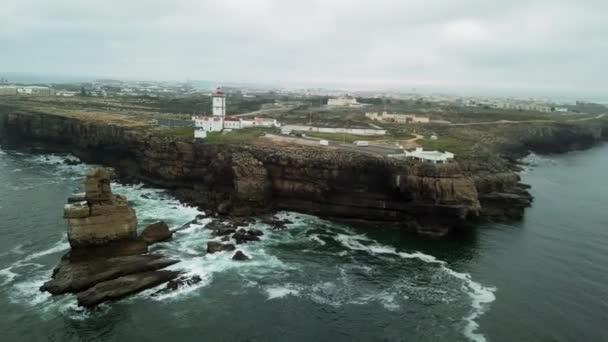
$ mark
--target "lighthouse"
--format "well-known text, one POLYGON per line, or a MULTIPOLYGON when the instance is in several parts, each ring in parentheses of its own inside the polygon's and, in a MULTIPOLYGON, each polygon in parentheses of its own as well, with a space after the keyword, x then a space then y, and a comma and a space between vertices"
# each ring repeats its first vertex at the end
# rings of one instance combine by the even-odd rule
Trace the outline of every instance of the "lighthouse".
POLYGON ((212 112, 214 117, 219 117, 224 118, 226 114, 226 99, 224 91, 220 88, 218 87, 214 93, 213 91, 212 98, 212 112))

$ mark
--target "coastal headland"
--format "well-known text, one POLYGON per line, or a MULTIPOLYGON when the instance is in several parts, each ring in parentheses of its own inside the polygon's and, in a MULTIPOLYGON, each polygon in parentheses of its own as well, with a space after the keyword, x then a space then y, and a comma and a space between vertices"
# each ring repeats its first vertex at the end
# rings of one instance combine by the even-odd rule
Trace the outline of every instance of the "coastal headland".
POLYGON ((517 160, 530 152, 553 153, 585 148, 608 138, 608 119, 600 117, 582 121, 546 121, 475 126, 445 126, 434 130, 454 141, 469 145, 473 138, 476 144, 459 152, 455 161, 447 164, 435 164, 398 160, 360 152, 276 142, 260 138, 244 142, 218 142, 195 140, 189 137, 168 134, 148 122, 121 115, 101 117, 91 114, 71 114, 22 110, 10 108, 0 113, 0 142, 20 148, 41 147, 49 151, 69 152, 87 162, 113 167, 121 181, 149 183, 169 189, 181 200, 219 214, 231 216, 248 216, 281 209, 290 210, 338 219, 363 221, 373 224, 390 225, 426 236, 443 236, 457 229, 470 226, 471 222, 486 219, 519 219, 533 200, 517 173, 519 168, 517 160))

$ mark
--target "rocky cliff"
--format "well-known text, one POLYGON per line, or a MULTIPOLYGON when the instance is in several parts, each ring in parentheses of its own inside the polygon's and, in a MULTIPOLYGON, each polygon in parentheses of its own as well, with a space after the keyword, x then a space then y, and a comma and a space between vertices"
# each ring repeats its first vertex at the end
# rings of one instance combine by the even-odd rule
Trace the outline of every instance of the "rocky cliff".
MULTIPOLYGON (((140 180, 171 189, 180 198, 198 206, 227 215, 249 215, 275 209, 291 210, 331 217, 389 223, 405 229, 431 235, 443 235, 453 228, 480 214, 493 217, 520 217, 531 198, 515 173, 502 166, 495 169, 469 163, 462 167, 456 163, 444 165, 415 164, 355 153, 312 147, 260 144, 236 145, 215 145, 199 141, 188 141, 164 137, 151 130, 141 128, 135 129, 111 124, 52 115, 21 113, 0 116, 4 130, 3 138, 5 142, 28 144, 39 142, 71 152, 85 161, 99 163, 114 167, 123 179, 140 180)), ((562 143, 553 140, 571 136, 557 130, 548 135, 543 131, 542 139, 534 132, 521 135, 511 150, 562 143), (544 141, 548 136, 551 143, 544 141)), ((601 137, 602 130, 591 135, 601 137)))

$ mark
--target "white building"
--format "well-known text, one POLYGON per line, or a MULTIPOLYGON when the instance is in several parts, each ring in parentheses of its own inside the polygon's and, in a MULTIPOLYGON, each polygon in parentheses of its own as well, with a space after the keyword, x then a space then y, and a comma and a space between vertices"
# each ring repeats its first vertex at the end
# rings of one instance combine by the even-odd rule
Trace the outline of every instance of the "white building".
POLYGON ((77 95, 78 93, 79 92, 72 91, 60 90, 55 93, 56 96, 69 97, 73 97, 77 95))
POLYGON ((254 127, 280 127, 280 125, 276 119, 268 118, 261 118, 257 117, 253 119, 242 119, 240 120, 241 126, 240 128, 254 127))
POLYGON ((196 130, 202 130, 206 132, 221 132, 223 128, 223 121, 221 117, 194 116, 192 118, 193 122, 194 120, 194 125, 196 130))
POLYGON ((346 107, 355 106, 359 105, 356 99, 356 98, 348 96, 342 96, 344 97, 333 98, 329 98, 328 101, 328 106, 333 107, 346 107))
POLYGON ((221 88, 217 88, 217 90, 212 93, 212 108, 213 116, 209 117, 205 116, 193 116, 192 119, 194 123, 195 130, 194 134, 195 138, 206 138, 208 132, 221 132, 224 128, 224 122, 226 110, 226 101, 225 94, 221 88))
POLYGON ((454 154, 449 152, 431 151, 425 151, 420 147, 412 151, 405 151, 405 159, 413 159, 423 161, 427 161, 431 162, 435 164, 440 163, 445 163, 454 158, 454 154))
POLYGON ((195 130, 194 134, 195 138, 206 138, 208 132, 219 132, 226 130, 241 129, 251 127, 280 127, 280 123, 276 119, 266 118, 261 118, 245 119, 233 117, 226 117, 226 99, 225 94, 220 87, 214 92, 212 94, 212 111, 213 115, 211 117, 205 116, 193 116, 192 119, 194 123, 195 130))
POLYGON ((227 129, 240 129, 242 128, 242 124, 241 123, 242 119, 231 117, 226 117, 224 120, 224 128, 227 129))
POLYGON ((409 123, 430 123, 430 118, 428 117, 412 115, 413 114, 395 114, 397 113, 390 114, 386 112, 381 113, 373 112, 365 113, 365 116, 370 119, 375 121, 390 122, 400 123, 404 124, 409 123))

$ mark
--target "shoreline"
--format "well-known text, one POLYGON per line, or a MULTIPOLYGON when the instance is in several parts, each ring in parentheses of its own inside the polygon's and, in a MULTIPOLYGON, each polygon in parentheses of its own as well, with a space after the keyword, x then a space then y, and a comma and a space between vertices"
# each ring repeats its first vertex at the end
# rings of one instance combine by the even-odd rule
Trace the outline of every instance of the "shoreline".
POLYGON ((558 126, 526 131, 531 137, 507 146, 500 146, 502 153, 487 160, 470 158, 452 164, 438 165, 401 163, 367 155, 290 146, 240 145, 210 145, 199 142, 167 138, 111 124, 84 122, 77 119, 45 114, 0 114, 0 137, 4 145, 12 143, 24 148, 40 146, 45 151, 59 151, 73 154, 84 162, 113 167, 124 184, 141 182, 166 189, 180 200, 208 212, 228 216, 247 216, 287 210, 333 219, 395 225, 400 229, 431 237, 441 237, 478 221, 520 219, 532 200, 526 185, 521 183, 517 163, 532 151, 560 153, 588 148, 608 137, 601 124, 588 130, 580 127, 558 126))

